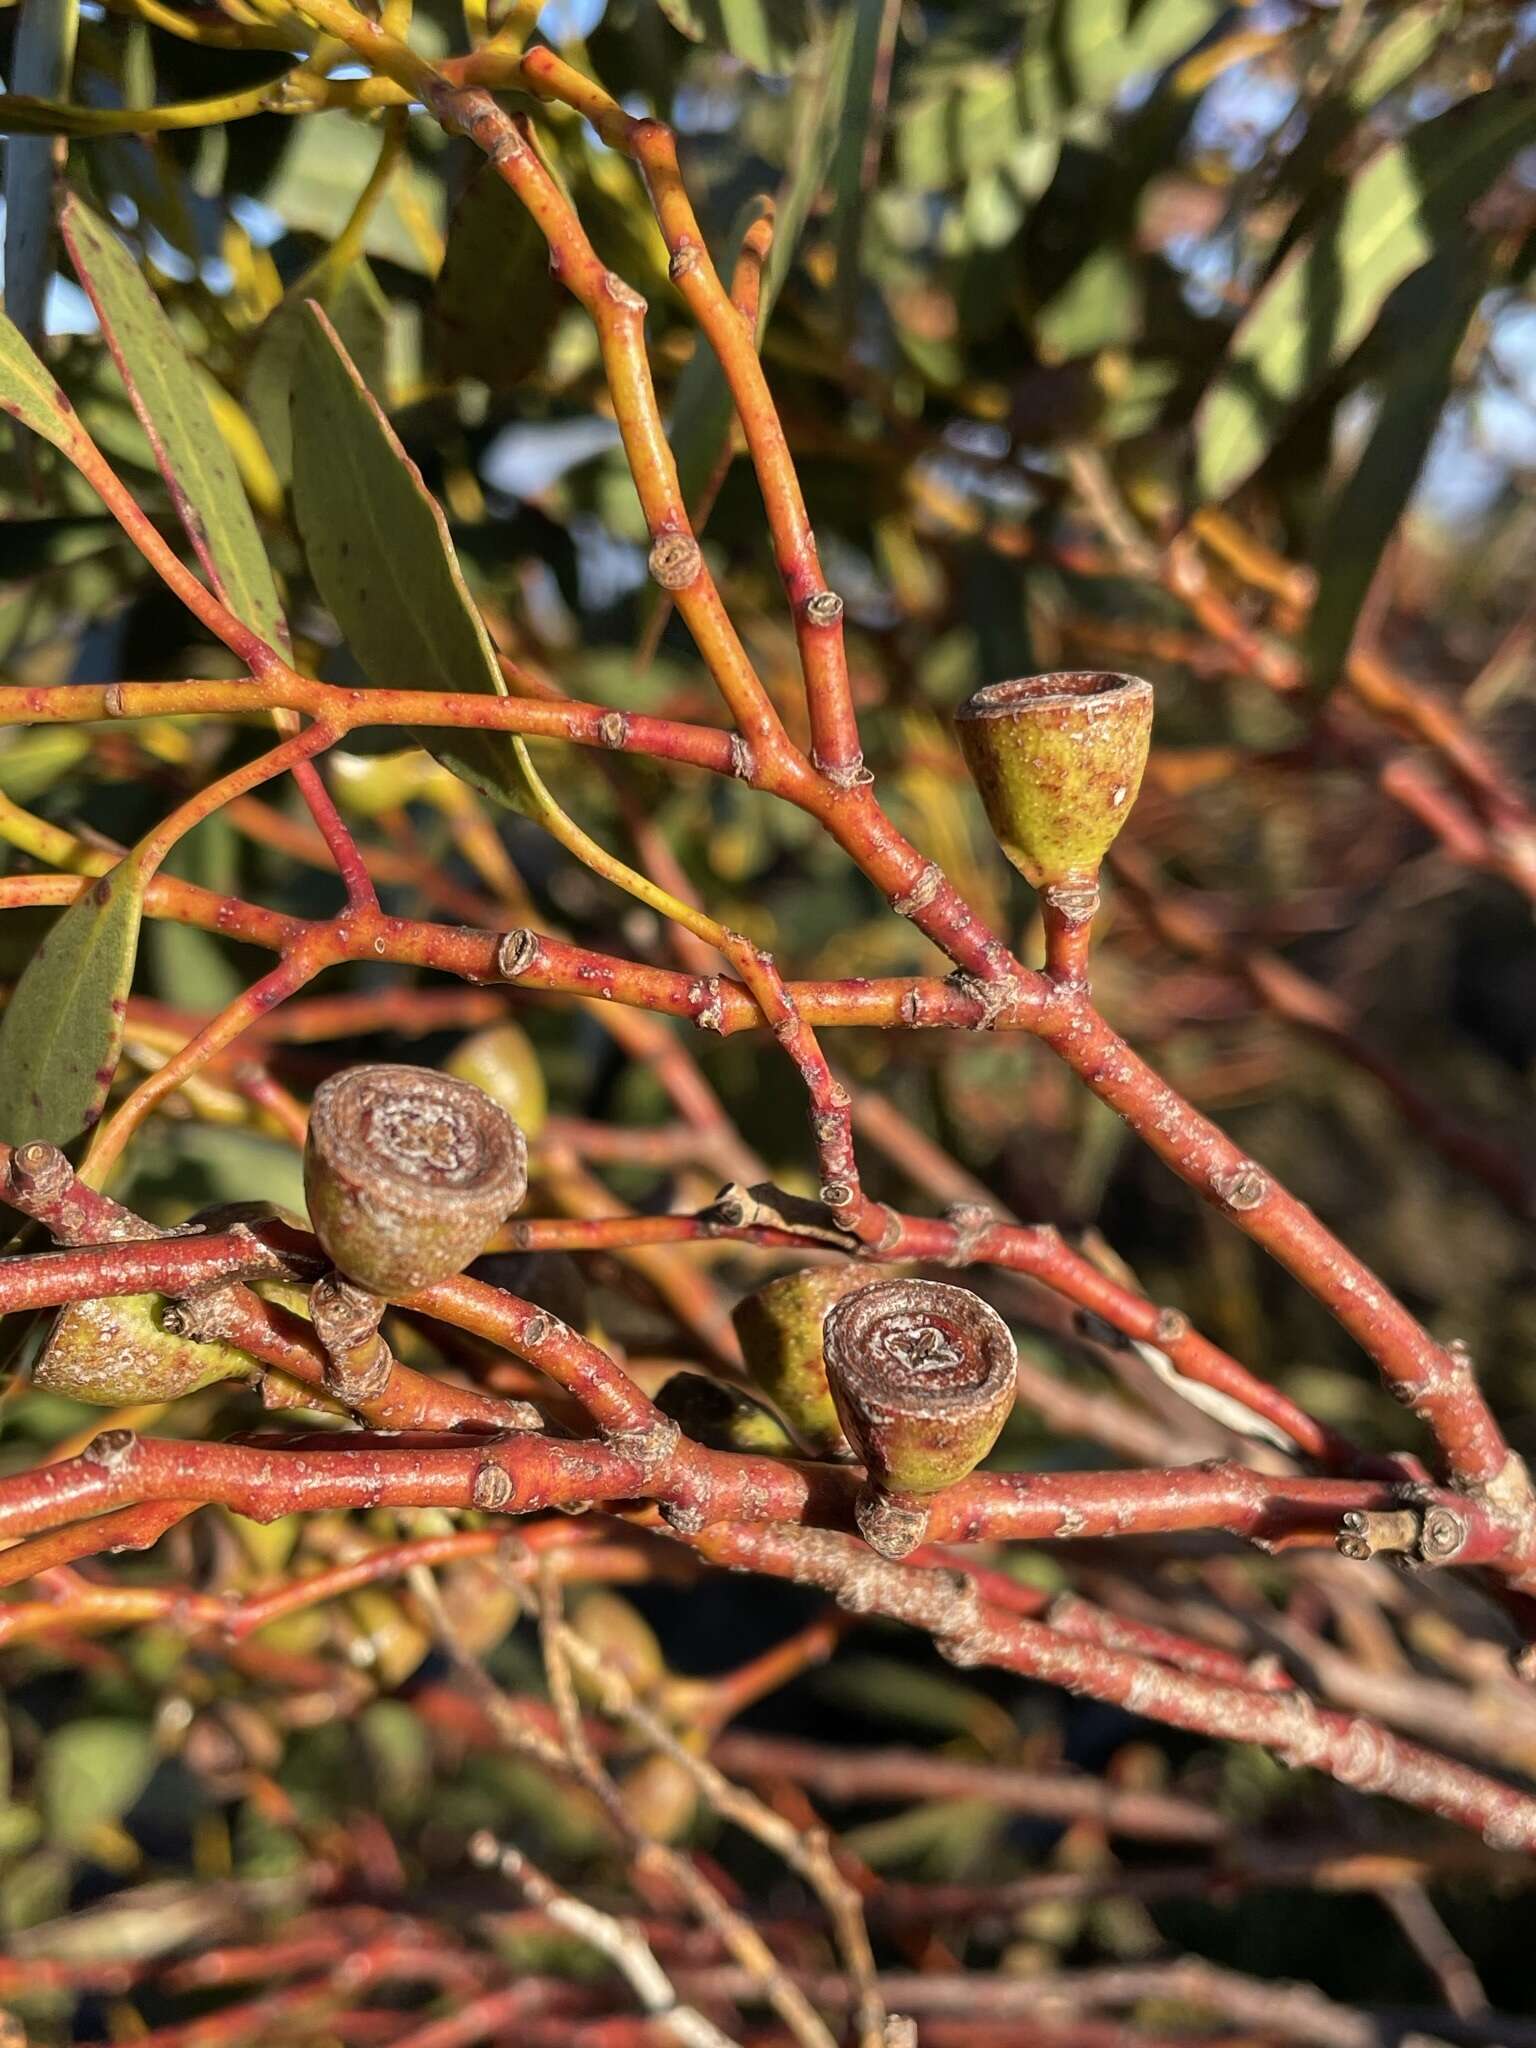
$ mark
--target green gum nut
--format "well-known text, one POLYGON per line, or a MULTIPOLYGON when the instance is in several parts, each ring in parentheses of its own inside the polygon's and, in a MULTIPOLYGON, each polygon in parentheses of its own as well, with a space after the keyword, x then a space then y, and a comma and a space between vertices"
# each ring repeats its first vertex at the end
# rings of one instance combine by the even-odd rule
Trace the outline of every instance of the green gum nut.
POLYGON ((809 1449, 824 1453, 846 1450, 845 1438, 828 1385, 821 1333, 828 1310, 839 1298, 863 1283, 864 1272, 851 1262, 842 1265, 807 1268, 778 1278, 742 1298, 733 1311, 733 1321, 751 1377, 809 1449))
POLYGON ((508 1020, 486 1027, 463 1040, 444 1062, 446 1072, 481 1089, 513 1118, 530 1141, 535 1140, 543 1129, 547 1112, 547 1089, 537 1053, 526 1032, 515 1022, 508 1020))
POLYGON ((31 1376, 36 1387, 79 1401, 111 1407, 170 1401, 221 1381, 252 1378, 261 1368, 248 1353, 216 1342, 201 1343, 178 1337, 162 1325, 167 1301, 156 1293, 88 1299, 68 1305, 61 1312, 31 1376))
MULTIPOLYGON (((637 1697, 646 1698, 667 1678, 667 1667, 659 1640, 647 1621, 630 1602, 602 1587, 585 1593, 570 1613, 573 1632, 599 1654, 604 1664, 620 1674, 637 1697)), ((578 1666, 572 1673, 578 1691, 591 1702, 601 1698, 601 1687, 578 1666)))
POLYGON ((1017 1355, 1010 1331, 997 1312, 969 1290, 938 1282, 909 1279, 876 1282, 844 1296, 827 1314, 824 1338, 829 1385, 844 1431, 867 1469, 868 1487, 856 1510, 860 1528, 872 1545, 887 1556, 903 1556, 924 1539, 930 1497, 968 1476, 991 1451, 1015 1403, 1017 1355))
POLYGON ((657 1394, 656 1405, 694 1441, 714 1450, 772 1456, 793 1456, 796 1447, 782 1424, 769 1410, 739 1389, 691 1372, 680 1372, 670 1377, 657 1394))
POLYGON ((304 1179, 310 1218, 322 1247, 340 1273, 367 1292, 396 1301, 464 1270, 526 1193, 526 1141, 501 1105, 470 1083, 422 1068, 382 1064, 352 1068, 324 1082, 314 1096, 304 1155, 304 1179))
POLYGON ((994 833, 1008 858, 1037 890, 1090 884, 1136 800, 1148 754, 1153 708, 1152 686, 1142 678, 1116 672, 1074 671, 1043 674, 989 685, 966 700, 955 716, 959 743, 994 833))

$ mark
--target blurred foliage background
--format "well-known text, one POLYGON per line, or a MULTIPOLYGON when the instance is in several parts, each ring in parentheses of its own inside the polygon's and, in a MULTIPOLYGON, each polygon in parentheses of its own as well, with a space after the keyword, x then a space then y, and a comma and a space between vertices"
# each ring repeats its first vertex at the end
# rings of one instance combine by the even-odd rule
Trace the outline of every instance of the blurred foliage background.
MULTIPOLYGON (((539 34, 624 101, 675 124, 698 213, 722 263, 772 194, 762 342, 833 586, 844 595, 865 746, 895 820, 1029 950, 1033 904, 994 850, 948 734, 948 712, 981 683, 1049 667, 1126 666, 1157 684, 1157 745, 1096 956, 1104 1010, 1187 1094, 1318 1209, 1442 1335, 1466 1338, 1518 1448, 1534 1453, 1529 1175, 1536 974, 1525 828, 1434 830, 1462 799, 1444 752, 1369 688, 1379 670, 1450 703, 1517 787, 1536 754, 1529 573, 1536 452, 1536 9, 1486 0, 1253 0, 556 0, 549 7, 390 0, 384 17, 432 58, 539 34), (1384 1063, 1515 1168, 1513 1202, 1438 1146, 1380 1072, 1384 1063), (1351 1044, 1275 1001, 1277 962, 1311 989, 1351 1044)), ((501 649, 583 698, 710 719, 708 678, 644 572, 646 539, 589 324, 549 276, 541 240, 465 143, 367 105, 360 72, 267 7, 31 1, 1 11, 8 307, 36 332, 93 434, 164 526, 172 507, 89 308, 47 230, 57 166, 119 225, 191 352, 285 588, 302 667, 336 680, 357 672, 311 587, 289 518, 289 388, 302 298, 323 302, 448 516, 474 594, 501 649)), ((11 1803, 0 1807, 0 1926, 14 1941, 132 1880, 293 1883, 369 1812, 384 1817, 415 1880, 463 1826, 526 1825, 572 1869, 598 1855, 591 1831, 524 1766, 445 1751, 407 1703, 431 1650, 405 1595, 382 1591, 306 1617, 283 1651, 329 1662, 346 1712, 284 1720, 280 1686, 198 1658, 162 1629, 78 1658, 37 1648, 13 1675, 11 1803)), ((1344 1337, 1247 1242, 1208 1216, 1028 1039, 846 1032, 832 1046, 842 1074, 952 1156, 939 1176, 910 1140, 865 1140, 872 1191, 916 1208, 953 1199, 960 1173, 1022 1219, 1059 1223, 1329 1421, 1391 1446, 1416 1440, 1344 1337)), ((935 971, 936 957, 801 814, 725 781, 535 748, 558 797, 607 845, 659 841, 710 908, 800 976, 935 971)), ((1340 1794, 997 1678, 960 1677, 891 1633, 759 1709, 765 1725, 907 1739, 1180 1785, 1275 1833, 1361 1824, 1340 1794)), ((721 383, 677 296, 637 177, 576 115, 515 96, 604 258, 650 301, 649 350, 693 504, 716 490, 706 544, 752 654, 799 737, 799 669, 750 466, 730 454, 721 383)), ((0 656, 8 681, 229 674, 66 465, 31 443, 4 460, 0 656)), ((351 740, 328 772, 393 909, 474 922, 487 896, 602 949, 669 960, 667 934, 515 816, 489 818, 425 758, 382 737, 351 740)), ((1000 1944, 1018 1967, 1187 1946, 1389 2006, 1425 2002, 1423 1967, 1379 1901, 1260 1891, 1240 1904, 1115 1902, 1023 1918, 1000 1944)), ((30 811, 121 846, 257 739, 221 724, 166 722, 0 734, 0 792, 30 811)), ((300 1204, 296 1152, 257 1110, 211 1085, 150 1125, 117 1192, 160 1223, 225 1199, 300 1204)), ((882 1875, 985 1879, 1109 1854, 1102 1838, 949 1801, 853 1814, 852 1842, 882 1875)), ((651 1056, 579 1008, 514 998, 556 1116, 644 1127, 670 1114, 651 1056)), ((328 908, 333 890, 291 799, 269 793, 199 827, 172 863, 188 879, 299 912, 328 908)), ((810 1609, 793 1591, 725 1583, 637 1593, 680 1670, 751 1654, 810 1609)), ((256 956, 194 928, 152 926, 141 951, 130 1061, 164 1057, 154 1016, 216 1010, 257 972, 256 956)), ((813 1193, 790 1070, 747 1037, 691 1047, 749 1147, 784 1187, 813 1193)), ((1525 1897, 1490 1894, 1485 1873, 1447 1887, 1443 1907, 1499 2004, 1535 2013, 1525 1897)), ((639 1365, 692 1354, 655 1292, 600 1262, 583 1269, 585 1313, 639 1365)), ((261 1584, 300 1536, 211 1517, 180 1554, 214 1584, 261 1584)), ((1046 1329, 999 1283, 1032 1358, 1065 1380, 1157 1406, 1136 1366, 1046 1329)), ((597 1187, 649 1210, 705 1199, 712 1164, 602 1165, 597 1187)), ((374 1054, 438 1061, 484 1012, 405 1006, 374 1054)), ((36 1392, 4 1408, 12 1448, 56 1443, 92 1418, 36 1392)), ((1004 1446, 1012 1463, 1103 1461, 1021 1414, 1004 1446)), ((299 1094, 354 1049, 346 1037, 281 1048, 277 1070, 299 1094)), ((38 2040, 88 2039, 127 2019, 58 2004, 38 2040)), ((532 1682, 511 1609, 486 1639, 505 1683, 532 1682)), ((15 980, 44 916, 0 919, 0 977, 15 980)), ((177 1409, 174 1428, 209 1432, 238 1398, 214 1389, 177 1409)), ((400 969, 354 966, 326 991, 412 990, 400 969)), ((1304 1586, 1297 1623, 1335 1638, 1351 1624, 1304 1586)), ((1196 1605, 1206 1558, 1148 1557, 1196 1605)), ((303 1535, 314 1557, 354 1540, 337 1517, 303 1535)), ((764 1269, 734 1253, 709 1269, 731 1291, 764 1269)), ((583 1198, 557 1160, 546 1198, 583 1198)))

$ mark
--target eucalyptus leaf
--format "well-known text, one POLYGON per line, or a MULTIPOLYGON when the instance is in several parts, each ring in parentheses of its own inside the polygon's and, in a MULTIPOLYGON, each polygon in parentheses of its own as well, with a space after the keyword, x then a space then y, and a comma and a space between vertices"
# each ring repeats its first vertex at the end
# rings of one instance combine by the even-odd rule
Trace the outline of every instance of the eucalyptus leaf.
POLYGON ((1383 553, 1413 490, 1449 394, 1456 358, 1487 283, 1484 265, 1449 250, 1417 279, 1412 326, 1414 343, 1384 387, 1379 412, 1355 466, 1338 489, 1328 509, 1313 555, 1321 573, 1305 641, 1305 653, 1313 688, 1325 693, 1338 678, 1383 553))
POLYGON ((837 254, 838 293, 845 322, 851 318, 857 289, 866 204, 878 161, 888 107, 892 58, 900 12, 899 0, 852 0, 853 23, 842 96, 844 108, 827 176, 832 195, 831 234, 837 254))
POLYGON ((0 1141, 15 1145, 35 1139, 69 1146, 96 1122, 106 1102, 122 1047, 127 996, 132 982, 146 882, 140 864, 131 855, 91 885, 62 913, 34 952, 0 1018, 0 1141))
POLYGON ((1463 102, 1380 150, 1365 163, 1310 234, 1288 253, 1239 324, 1224 363, 1195 415, 1197 483, 1204 500, 1219 500, 1234 491, 1263 460, 1288 416, 1351 354, 1371 329, 1388 295, 1450 239, 1464 232, 1463 215, 1519 149, 1536 139, 1536 96, 1511 86, 1463 102))
MULTIPOLYGON (((845 8, 825 32, 819 60, 800 82, 792 161, 777 197, 773 240, 762 281, 756 329, 761 340, 796 253, 801 234, 826 177, 849 113, 849 94, 861 25, 868 31, 864 9, 845 8)), ((702 346, 693 352, 678 382, 670 434, 685 503, 694 514, 709 491, 730 434, 734 406, 714 351, 702 346)), ((750 201, 738 219, 731 258, 759 207, 750 201)))
MULTIPOLYGON (((292 407, 294 513, 315 583, 370 683, 401 689, 508 695, 489 637, 469 594, 441 512, 321 309, 310 302, 295 364, 292 407)), ((524 807, 522 777, 506 735, 445 728, 420 731, 416 738, 433 756, 482 793, 512 808, 524 807)))
POLYGON ((325 264, 304 297, 290 292, 262 325, 246 372, 245 404, 278 474, 286 485, 292 478, 291 396, 294 370, 306 325, 305 296, 321 305, 371 390, 385 390, 391 311, 368 263, 360 258, 340 268, 325 264))
POLYGON ((0 409, 69 455, 79 444, 82 430, 69 401, 17 326, 5 313, 0 313, 0 409))
MULTIPOLYGON (((7 311, 21 333, 34 342, 41 336, 47 288, 53 272, 54 142, 48 135, 11 139, 5 150, 4 286, 7 311)), ((66 93, 72 70, 78 26, 78 0, 21 0, 8 83, 13 94, 55 98, 66 93)))
MULTIPOLYGON (((340 234, 377 163, 377 130, 345 110, 338 109, 309 115, 290 124, 290 136, 275 175, 259 194, 264 204, 282 217, 291 230, 313 235, 330 244, 340 234)), ((369 258, 390 263, 428 277, 436 269, 435 245, 446 218, 441 179, 412 157, 400 166, 367 220, 362 249, 369 258)), ((430 151, 444 140, 428 133, 413 135, 413 147, 430 151)))
POLYGON ((123 380, 192 544, 225 604, 271 646, 286 651, 288 633, 273 574, 230 452, 173 325, 124 244, 77 196, 71 196, 63 211, 63 230, 74 266, 95 307, 123 380))
POLYGON ((1186 54, 1204 37, 1223 10, 1219 0, 1056 0, 1047 39, 1061 71, 1063 100, 1068 109, 1083 105, 1098 108, 1107 107, 1132 78, 1159 70, 1186 54))
POLYGON ((432 336, 438 370, 447 378, 473 377, 500 391, 522 383, 543 358, 548 338, 567 296, 551 272, 547 241, 524 204, 488 163, 469 182, 454 212, 432 303, 432 336))
POLYGON ((674 28, 690 40, 723 50, 765 75, 783 76, 793 69, 811 42, 815 18, 814 10, 807 0, 657 0, 661 11, 674 28))
POLYGON ((155 1767, 155 1751, 149 1727, 140 1722, 104 1717, 85 1717, 71 1720, 50 1735, 40 1758, 38 1796, 50 1840, 59 1847, 81 1850, 100 1826, 120 1822, 142 1793, 155 1767))

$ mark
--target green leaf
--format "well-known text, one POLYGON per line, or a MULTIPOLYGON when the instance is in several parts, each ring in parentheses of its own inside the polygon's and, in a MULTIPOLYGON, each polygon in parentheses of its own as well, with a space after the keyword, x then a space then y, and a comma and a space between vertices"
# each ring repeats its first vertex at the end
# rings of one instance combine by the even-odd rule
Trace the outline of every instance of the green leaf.
POLYGON ((72 1720, 51 1733, 43 1749, 38 1774, 38 1797, 50 1840, 61 1847, 83 1849, 98 1826, 119 1822, 140 1797, 155 1767, 154 1743, 149 1729, 141 1723, 103 1717, 72 1720))
POLYGON ((1116 243, 1106 243, 1089 252, 1063 286, 1039 309, 1034 324, 1037 351, 1046 363, 1061 363, 1111 347, 1133 347, 1142 334, 1145 312, 1141 272, 1133 252, 1116 243))
POLYGON ((0 408, 68 455, 78 446, 83 432, 70 402, 33 350, 15 323, 0 311, 0 408))
POLYGON ((222 599, 237 616, 277 650, 286 650, 290 642, 275 581, 232 458, 174 328, 123 242, 73 194, 64 204, 62 228, 76 270, 96 310, 114 358, 192 544, 222 599))
MULTIPOLYGON (((291 395, 294 370, 306 325, 305 298, 291 293, 270 315, 260 330, 246 375, 245 394, 246 406, 280 478, 287 485, 292 475, 291 395)), ((326 263, 306 294, 322 306, 371 388, 383 390, 386 375, 390 316, 389 305, 368 264, 361 258, 337 271, 326 263)))
POLYGON ((444 378, 473 377, 498 390, 514 388, 535 370, 566 297, 551 272, 547 242, 528 210, 492 166, 486 164, 468 184, 452 216, 444 262, 433 292, 432 327, 437 367, 444 378))
POLYGON ((1428 58, 1438 41, 1454 24, 1458 10, 1454 0, 1419 0, 1419 4, 1402 7, 1386 24, 1370 44, 1346 88, 1345 101, 1356 114, 1366 112, 1389 93, 1397 90, 1428 58))
POLYGON ((866 206, 878 162, 889 102, 891 67, 900 15, 899 0, 853 0, 853 25, 843 97, 847 117, 841 122, 827 175, 832 195, 830 231, 837 254, 838 292, 844 323, 851 319, 860 278, 860 262, 866 206))
MULTIPOLYGON (((145 984, 165 1001, 186 1010, 218 1013, 234 1000, 247 984, 221 937, 211 931, 170 919, 151 920, 144 937, 145 984)), ((162 871, 223 895, 240 894, 239 838, 226 813, 214 813, 174 847, 162 871)))
MULTIPOLYGON (((371 122, 339 109, 308 116, 291 124, 292 134, 275 175, 258 196, 295 232, 312 234, 328 245, 340 234, 378 159, 378 132, 371 122)), ((427 166, 413 159, 401 164, 367 221, 363 254, 429 277, 437 266, 432 244, 444 227, 445 211, 442 179, 427 166), (425 236, 413 230, 413 219, 426 227, 425 236)), ((447 138, 429 129, 413 140, 413 147, 430 151, 447 145, 447 138)))
POLYGON ((0 792, 23 805, 29 805, 91 751, 87 735, 69 726, 38 726, 21 732, 11 728, 0 737, 0 792))
MULTIPOLYGON (((8 313, 22 334, 35 342, 41 335, 46 292, 53 270, 54 145, 49 138, 11 140, 5 150, 4 286, 8 313)), ((66 93, 72 71, 78 24, 78 0, 25 0, 20 9, 8 84, 13 94, 55 98, 66 93)))
POLYGON ((1191 50, 1207 32, 1222 10, 1218 0, 1059 0, 1047 34, 1062 74, 1063 96, 1068 108, 1080 105, 1101 108, 1110 105, 1126 83, 1138 76, 1159 71, 1191 50))
POLYGON ((127 995, 132 982, 146 878, 132 854, 91 885, 59 917, 35 951, 0 1018, 0 1140, 13 1145, 37 1139, 67 1146, 94 1124, 104 1107, 121 1051, 127 995))
POLYGON ((725 50, 756 71, 771 76, 783 76, 792 71, 812 40, 816 14, 807 0, 657 0, 661 11, 675 29, 690 40, 725 50))
POLYGON ((1197 484, 1203 500, 1222 499, 1244 481, 1264 458, 1289 414, 1365 339, 1389 293, 1427 261, 1441 243, 1463 231, 1463 215, 1519 149, 1536 137, 1536 98, 1518 88, 1500 88, 1457 106, 1373 155, 1310 234, 1286 255, 1236 330, 1223 367, 1201 402, 1195 419, 1197 484))
POLYGON ((1026 170, 1028 190, 1036 194, 1048 183, 1055 161, 1057 110, 1045 67, 1038 58, 1025 58, 1016 69, 989 63, 943 67, 903 110, 895 131, 899 181, 908 189, 923 192, 945 191, 1013 164, 1026 170))
POLYGON ((1353 470, 1338 490, 1325 517, 1312 557, 1320 566, 1319 587, 1303 645, 1312 686, 1321 694, 1332 688, 1347 657, 1360 615, 1388 542, 1417 481, 1450 389, 1457 355, 1487 283, 1484 265, 1449 253, 1416 278, 1412 312, 1423 316, 1404 322, 1404 340, 1411 331, 1412 345, 1394 354, 1376 422, 1353 470))
MULTIPOLYGON (((758 315, 758 337, 763 335, 845 124, 854 54, 863 9, 841 10, 825 39, 817 60, 800 83, 801 104, 795 124, 790 166, 776 200, 774 237, 762 281, 758 315)), ((708 495, 729 436, 734 406, 714 351, 702 346, 695 350, 678 381, 670 435, 685 503, 695 517, 708 495)), ((757 202, 749 202, 738 220, 731 261, 750 222, 757 217, 757 202)))
MULTIPOLYGON (((392 688, 508 695, 494 651, 462 576, 443 515, 358 373, 322 309, 310 302, 296 362, 292 406, 294 514, 315 582, 370 683, 392 688)), ((522 779, 506 736, 438 728, 414 735, 432 755, 482 793, 512 808, 522 808, 522 779)))

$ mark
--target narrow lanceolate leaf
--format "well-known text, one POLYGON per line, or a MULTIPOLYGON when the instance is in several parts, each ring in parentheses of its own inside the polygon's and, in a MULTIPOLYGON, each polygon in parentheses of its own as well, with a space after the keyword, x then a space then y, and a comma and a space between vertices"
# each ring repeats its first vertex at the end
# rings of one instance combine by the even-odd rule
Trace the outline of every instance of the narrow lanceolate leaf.
MULTIPOLYGON (((4 278, 7 312, 24 336, 35 342, 41 335, 46 292, 53 268, 53 218, 54 142, 49 136, 10 140, 5 151, 4 196, 5 201, 4 278)), ((9 81, 13 93, 53 99, 66 93, 72 70, 78 23, 78 0, 22 0, 9 81)))
POLYGON ((784 75, 793 69, 810 42, 815 15, 807 0, 657 0, 661 11, 671 25, 690 40, 722 49, 765 75, 784 75))
POLYGON ((0 1019, 0 1140, 13 1145, 38 1139, 68 1146, 95 1123, 105 1105, 122 1046, 127 998, 133 975, 146 878, 133 855, 97 880, 57 919, 29 961, 0 1019))
POLYGON ((272 646, 285 651, 289 636, 276 585, 233 459, 173 326, 123 242, 76 196, 69 197, 61 221, 72 262, 94 306, 130 398, 194 548, 228 609, 272 646))
POLYGON ((874 181, 888 109, 892 63, 900 11, 899 0, 854 0, 854 18, 844 94, 846 115, 837 138, 827 179, 832 192, 831 235, 836 250, 838 292, 844 322, 851 318, 858 284, 866 201, 874 181))
POLYGON ((1046 41, 1059 71, 1065 108, 1108 106, 1128 80, 1160 70, 1195 47, 1222 10, 1216 0, 1059 0, 1046 26, 1046 41))
POLYGON ((284 298, 260 329, 248 367, 244 395, 246 406, 282 483, 287 484, 292 474, 291 395, 295 367, 308 319, 304 300, 312 296, 324 309, 371 389, 383 390, 386 372, 390 316, 388 303, 365 259, 359 258, 338 270, 325 263, 310 292, 284 298))
POLYGON ((1263 460, 1290 413, 1364 340, 1388 295, 1429 259, 1438 246, 1464 231, 1464 216, 1518 150, 1536 139, 1536 94, 1510 86, 1460 104, 1376 153, 1351 180, 1326 216, 1284 259, 1236 330, 1225 363, 1196 414, 1197 482, 1203 499, 1220 499, 1240 485, 1263 460))
POLYGON ((1487 283, 1484 263, 1449 249, 1404 290, 1413 292, 1412 346, 1393 356, 1378 416, 1352 473, 1344 480, 1327 512, 1314 557, 1320 568, 1319 586, 1306 637, 1305 652, 1312 685, 1321 694, 1333 686, 1348 655, 1356 627, 1388 543, 1415 486, 1450 391, 1456 358, 1487 283))
POLYGON ((83 430, 68 400, 12 320, 0 312, 0 409, 69 454, 81 445, 83 430))
MULTIPOLYGON (((757 325, 760 340, 796 253, 801 232, 820 191, 849 114, 849 94, 855 49, 862 26, 867 39, 870 23, 866 8, 843 8, 830 27, 822 26, 815 62, 807 65, 796 87, 800 102, 791 159, 776 200, 774 237, 762 280, 757 325)), ((729 439, 734 406, 714 351, 699 347, 689 359, 677 384, 671 435, 684 500, 692 512, 706 498, 729 439)), ((757 212, 755 202, 743 210, 736 245, 757 212)))
POLYGON ((448 378, 471 376, 500 391, 514 387, 527 378, 543 357, 548 338, 566 298, 551 271, 547 242, 525 206, 489 163, 469 182, 452 216, 444 261, 433 290, 431 331, 438 368, 448 378))
MULTIPOLYGON (((469 595, 441 512, 319 307, 310 303, 294 369, 292 415, 294 513, 314 581, 369 681, 388 688, 508 695, 489 638, 469 595)), ((483 794, 516 809, 524 804, 521 770, 505 735, 440 728, 417 733, 421 745, 483 794)))

